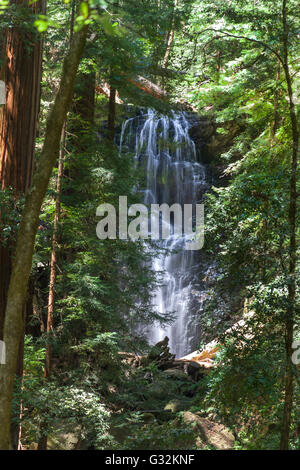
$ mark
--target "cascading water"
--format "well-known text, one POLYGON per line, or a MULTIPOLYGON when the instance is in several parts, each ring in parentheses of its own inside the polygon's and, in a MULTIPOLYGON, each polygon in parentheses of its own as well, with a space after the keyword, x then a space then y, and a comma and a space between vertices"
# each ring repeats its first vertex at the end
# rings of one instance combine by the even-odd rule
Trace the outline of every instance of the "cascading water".
MULTIPOLYGON (((166 203, 170 205, 175 203, 184 204, 190 204, 198 202, 207 187, 205 167, 197 161, 195 144, 189 135, 190 119, 184 112, 174 113, 170 117, 161 115, 150 109, 146 113, 127 120, 123 123, 120 142, 120 153, 124 147, 135 152, 135 157, 138 165, 145 169, 146 183, 143 193, 145 205, 166 203)), ((163 328, 155 323, 148 331, 149 342, 154 344, 168 335, 170 342, 170 350, 178 357, 191 352, 195 345, 195 315, 199 309, 199 301, 195 303, 195 298, 201 299, 201 295, 195 295, 195 291, 199 285, 199 252, 185 249, 185 237, 174 238, 171 219, 170 235, 167 239, 160 241, 161 246, 166 249, 159 253, 153 261, 153 267, 156 272, 163 272, 162 283, 157 289, 153 297, 154 306, 160 314, 172 313, 175 319, 171 325, 163 328)))

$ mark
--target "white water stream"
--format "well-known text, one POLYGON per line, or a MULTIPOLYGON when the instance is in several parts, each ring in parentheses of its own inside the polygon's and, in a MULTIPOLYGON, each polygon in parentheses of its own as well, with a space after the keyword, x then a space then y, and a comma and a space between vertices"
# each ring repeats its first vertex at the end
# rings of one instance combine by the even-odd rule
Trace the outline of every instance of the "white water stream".
MULTIPOLYGON (((174 113, 171 117, 160 115, 150 109, 144 114, 127 120, 123 123, 120 142, 120 151, 125 147, 135 152, 135 157, 138 165, 145 169, 146 181, 144 192, 144 204, 149 205, 155 203, 159 204, 166 203, 170 205, 175 203, 184 204, 196 203, 207 187, 205 167, 197 161, 195 145, 189 134, 191 123, 188 116, 184 112, 174 113)), ((158 312, 163 315, 169 312, 173 312, 175 320, 171 325, 164 328, 156 324, 149 328, 148 333, 149 341, 153 344, 168 336, 171 351, 179 357, 190 352, 194 346, 195 338, 195 311, 197 304, 193 301, 195 285, 197 285, 199 251, 185 250, 185 237, 177 238, 173 237, 171 228, 171 234, 168 239, 160 241, 162 247, 170 249, 174 252, 159 254, 153 261, 153 267, 155 271, 164 272, 162 282, 153 297, 153 303, 158 312)))

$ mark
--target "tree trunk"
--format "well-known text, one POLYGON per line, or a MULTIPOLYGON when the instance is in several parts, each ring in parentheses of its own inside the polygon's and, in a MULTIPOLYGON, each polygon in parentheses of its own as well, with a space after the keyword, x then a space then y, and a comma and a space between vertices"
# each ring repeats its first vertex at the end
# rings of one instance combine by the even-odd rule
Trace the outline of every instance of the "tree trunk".
MULTIPOLYGON (((81 177, 82 171, 82 166, 79 158, 76 158, 76 155, 82 155, 86 154, 90 147, 91 143, 91 127, 94 121, 94 107, 95 97, 96 77, 95 72, 91 71, 78 73, 74 89, 74 98, 71 109, 71 115, 68 126, 67 141, 66 145, 68 149, 75 158, 70 158, 65 175, 71 180, 76 180, 81 177)), ((67 185, 64 189, 64 195, 74 202, 81 199, 80 195, 76 193, 72 185, 67 185)))
POLYGON ((10 422, 14 377, 16 371, 18 350, 21 333, 23 327, 22 312, 25 300, 28 281, 31 268, 34 245, 41 206, 45 196, 51 174, 59 152, 61 133, 72 98, 75 78, 86 40, 88 26, 84 25, 74 36, 68 52, 64 61, 60 85, 54 104, 47 120, 45 140, 33 179, 31 189, 27 193, 17 238, 15 256, 8 293, 4 329, 4 339, 6 346, 6 364, 0 367, 0 384, 1 388, 0 403, 0 449, 8 449, 10 445, 10 422))
POLYGON ((178 4, 178 0, 174 0, 173 13, 172 15, 171 26, 168 36, 167 45, 166 49, 162 63, 162 68, 164 69, 166 68, 168 63, 169 57, 171 51, 171 47, 174 39, 174 33, 175 19, 176 9, 178 4))
MULTIPOLYGON (((26 320, 32 315, 33 307, 33 300, 34 284, 31 278, 29 284, 25 306, 22 317, 23 321, 23 327, 21 335, 21 339, 19 345, 16 375, 19 379, 21 383, 21 387, 23 387, 23 374, 24 352, 24 346, 25 330, 26 320)), ((21 429, 22 407, 22 402, 18 403, 17 416, 16 414, 17 421, 12 423, 11 428, 11 441, 13 450, 21 450, 21 429)))
MULTIPOLYGON (((42 54, 42 41, 37 34, 29 33, 18 25, 7 30, 4 42, 4 55, 3 60, 4 64, 1 71, 1 79, 6 83, 6 105, 1 108, 0 113, 0 180, 2 189, 13 188, 15 195, 24 194, 30 186, 33 168, 33 159, 37 125, 40 102, 41 84, 42 54)), ((11 271, 11 265, 13 246, 9 240, 4 247, 0 242, 0 339, 3 338, 4 315, 8 288, 11 271)), ((28 8, 34 13, 45 13, 45 0, 40 0, 28 8)), ((16 5, 24 4, 24 0, 13 0, 16 5)))
MULTIPOLYGON (((48 303, 47 326, 47 336, 53 331, 53 315, 54 309, 55 287, 57 255, 58 231, 60 222, 61 204, 61 190, 63 174, 63 169, 65 152, 66 134, 66 122, 64 123, 62 134, 59 158, 56 194, 56 206, 55 210, 52 243, 52 247, 50 265, 50 271, 49 290, 48 303)), ((45 378, 49 377, 51 370, 51 344, 47 339, 46 348, 45 373, 45 378)))
POLYGON ((110 89, 109 101, 108 122, 108 136, 109 140, 113 143, 114 142, 115 128, 115 117, 116 99, 115 101, 116 95, 116 90, 111 84, 110 89))
POLYGON ((279 122, 278 104, 279 98, 279 92, 278 87, 280 76, 281 64, 279 60, 278 60, 277 64, 276 83, 276 88, 274 94, 273 109, 274 107, 273 117, 273 121, 271 131, 271 147, 273 146, 276 133, 278 128, 279 122))
MULTIPOLYGON (((56 272, 57 254, 58 232, 60 222, 61 206, 61 193, 63 174, 65 152, 67 120, 64 121, 61 137, 61 143, 59 155, 57 180, 56 189, 56 205, 54 219, 50 265, 49 291, 48 300, 47 323, 46 328, 47 336, 53 331, 53 316, 54 308, 55 286, 56 272)), ((50 376, 51 368, 51 346, 47 337, 44 375, 46 379, 50 376)), ((70 28, 69 45, 70 47, 72 41, 74 30, 75 12, 76 0, 73 0, 72 3, 70 23, 70 28)), ((41 440, 42 442, 42 446, 46 451, 47 445, 47 436, 43 436, 41 440)))
POLYGON ((295 110, 293 92, 288 60, 288 34, 287 21, 286 0, 283 0, 282 9, 283 33, 283 67, 287 85, 289 101, 290 120, 291 124, 293 145, 292 150, 292 154, 290 186, 289 222, 290 230, 289 253, 289 269, 288 292, 289 307, 286 313, 285 328, 285 341, 286 363, 284 389, 284 409, 281 432, 280 450, 288 450, 289 444, 290 429, 294 387, 294 365, 292 361, 293 348, 292 347, 295 310, 296 282, 295 276, 296 266, 296 254, 297 250, 296 237, 297 188, 296 186, 297 180, 298 153, 299 145, 299 138, 297 116, 295 110))
POLYGON ((164 100, 167 96, 167 94, 165 90, 160 87, 144 77, 138 76, 136 79, 128 78, 128 81, 142 90, 158 99, 164 100))
MULTIPOLYGON (((0 173, 1 189, 11 188, 13 191, 11 196, 16 198, 27 191, 31 183, 33 167, 33 159, 40 101, 41 87, 42 57, 42 41, 37 33, 26 31, 23 26, 13 26, 7 29, 3 43, 3 65, 1 71, 1 78, 6 84, 6 103, 0 111, 0 173)), ((5 246, 0 239, 0 339, 3 339, 4 315, 12 266, 12 259, 14 248, 14 243, 11 239, 7 240, 5 246)), ((41 0, 29 6, 29 2, 21 0, 13 0, 14 5, 26 4, 32 14, 39 13, 45 13, 46 1, 41 0)), ((22 377, 23 373, 24 340, 24 326, 20 339, 17 372, 18 377, 22 377)), ((20 426, 15 422, 11 431, 12 444, 14 449, 18 449, 20 426)), ((29 301, 24 311, 24 323, 26 316, 26 311, 30 305, 29 301)))

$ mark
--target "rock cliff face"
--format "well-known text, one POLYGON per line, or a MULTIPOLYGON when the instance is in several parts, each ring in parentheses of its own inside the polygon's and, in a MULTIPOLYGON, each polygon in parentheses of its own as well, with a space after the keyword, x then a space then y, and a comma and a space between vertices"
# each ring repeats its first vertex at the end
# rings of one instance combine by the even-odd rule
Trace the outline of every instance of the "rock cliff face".
POLYGON ((195 143, 198 150, 201 154, 201 158, 202 162, 215 166, 220 165, 219 156, 230 148, 234 139, 241 131, 241 127, 235 121, 231 121, 222 125, 222 127, 226 132, 218 133, 218 126, 213 117, 202 115, 198 116, 194 114, 193 124, 189 131, 191 137, 195 143))

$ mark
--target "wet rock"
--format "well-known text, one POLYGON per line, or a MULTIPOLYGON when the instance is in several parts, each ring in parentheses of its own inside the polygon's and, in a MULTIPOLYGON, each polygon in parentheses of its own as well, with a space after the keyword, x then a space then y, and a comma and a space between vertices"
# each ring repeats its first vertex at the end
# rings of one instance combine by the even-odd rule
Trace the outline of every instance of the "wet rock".
POLYGON ((201 366, 201 365, 194 361, 187 361, 189 362, 185 362, 184 369, 189 377, 194 381, 196 382, 200 380, 203 376, 203 369, 201 366))
POLYGON ((192 125, 189 129, 189 134, 191 138, 194 142, 196 146, 198 159, 203 163, 209 163, 211 160, 211 156, 209 151, 203 151, 214 135, 216 131, 216 125, 212 119, 203 117, 202 118, 197 116, 192 125))

